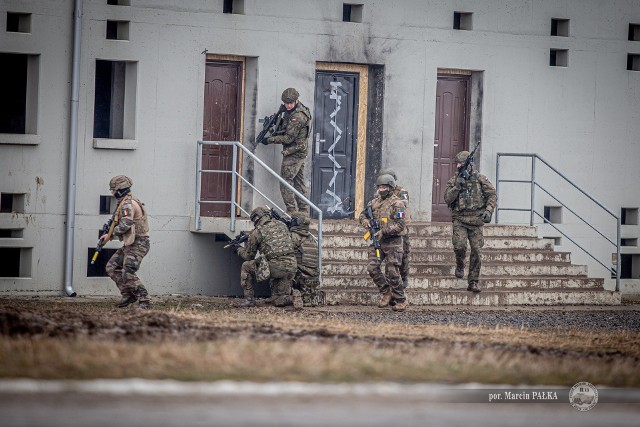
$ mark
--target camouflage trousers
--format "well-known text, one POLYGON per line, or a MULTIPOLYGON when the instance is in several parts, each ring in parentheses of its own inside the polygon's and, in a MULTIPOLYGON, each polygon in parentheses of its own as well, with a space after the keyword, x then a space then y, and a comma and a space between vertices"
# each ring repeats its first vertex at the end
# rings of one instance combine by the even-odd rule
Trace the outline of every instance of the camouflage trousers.
MULTIPOLYGON (((281 269, 271 264, 270 269, 270 287, 275 305, 281 306, 290 305, 294 302, 291 296, 291 286, 295 272, 281 269)), ((256 280, 257 271, 259 267, 257 259, 243 262, 241 269, 241 286, 243 290, 245 298, 254 298, 254 280, 256 280)))
MULTIPOLYGON (((281 167, 281 177, 289 184, 306 197, 308 198, 307 190, 304 179, 304 164, 306 159, 293 156, 284 156, 281 167)), ((286 206, 287 212, 296 212, 294 211, 308 212, 308 205, 291 191, 282 184, 280 184, 280 189, 283 200, 286 206)))
POLYGON ((453 234, 452 241, 456 258, 456 267, 463 270, 467 247, 467 241, 469 242, 470 250, 470 255, 468 276, 467 281, 477 281, 480 275, 481 263, 481 249, 484 245, 483 231, 482 226, 469 225, 455 219, 453 221, 453 234))
POLYGON ((150 242, 149 237, 136 237, 133 244, 119 248, 109 260, 106 266, 106 273, 116 284, 122 295, 134 295, 140 298, 141 301, 148 301, 147 292, 144 286, 136 273, 139 269, 142 259, 146 256, 150 249, 150 242))
POLYGON ((294 279, 293 288, 300 290, 303 301, 304 306, 317 304, 316 298, 317 290, 319 283, 318 276, 309 276, 305 274, 298 274, 294 279))
POLYGON ((409 256, 411 247, 409 235, 405 235, 403 238, 403 251, 402 260, 400 268, 400 273, 402 280, 408 278, 409 270, 409 256))
POLYGON ((401 280, 400 271, 400 267, 402 263, 403 249, 402 237, 397 237, 381 242, 381 260, 376 257, 375 249, 371 246, 369 250, 369 262, 367 270, 381 294, 385 294, 391 292, 392 296, 396 301, 401 302, 405 300, 405 295, 401 280), (385 275, 381 270, 383 261, 385 264, 385 275))

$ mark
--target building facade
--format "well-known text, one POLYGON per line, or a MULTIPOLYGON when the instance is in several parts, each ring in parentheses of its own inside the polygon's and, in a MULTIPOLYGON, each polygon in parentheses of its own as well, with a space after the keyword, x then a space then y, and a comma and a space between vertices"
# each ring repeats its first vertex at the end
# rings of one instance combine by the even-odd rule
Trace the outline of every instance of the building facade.
MULTIPOLYGON (((638 292, 640 281, 639 170, 640 148, 640 2, 631 0, 361 0, 357 4, 331 0, 4 0, 0 5, 0 52, 2 99, 0 110, 0 254, 0 294, 59 294, 69 281, 78 294, 114 294, 116 289, 100 268, 89 263, 101 227, 114 207, 107 186, 112 175, 125 174, 133 179, 132 192, 145 202, 150 216, 152 247, 139 272, 152 294, 239 295, 239 262, 214 236, 229 231, 230 205, 222 203, 201 203, 202 228, 196 222, 197 201, 223 202, 231 199, 230 174, 204 173, 199 186, 197 141, 238 141, 276 171, 280 170, 281 146, 254 145, 255 137, 262 127, 258 120, 277 111, 283 89, 295 86, 314 117, 305 174, 311 198, 326 218, 353 218, 372 195, 375 175, 382 167, 396 170, 399 182, 410 191, 413 220, 448 221, 449 215, 442 196, 456 152, 481 144, 475 165, 492 180, 526 181, 532 169, 529 158, 499 157, 498 153, 536 153, 599 203, 595 203, 538 161, 534 224, 550 221, 595 256, 587 256, 553 226, 539 225, 540 236, 554 239, 558 250, 573 251, 574 261, 589 265, 590 276, 607 278, 606 288, 614 289, 608 268, 616 261, 616 218, 620 218, 622 292, 638 292), (582 225, 576 214, 596 229, 582 225)), ((498 222, 529 223, 531 213, 509 210, 531 206, 530 184, 500 182, 498 222)), ((262 188, 263 195, 281 204, 278 182, 244 155, 236 163, 244 178, 262 188)), ((231 148, 205 145, 200 158, 204 170, 231 170, 231 148)), ((241 184, 234 199, 245 211, 265 202, 265 197, 241 184)), ((118 243, 106 245, 103 261, 118 243)))

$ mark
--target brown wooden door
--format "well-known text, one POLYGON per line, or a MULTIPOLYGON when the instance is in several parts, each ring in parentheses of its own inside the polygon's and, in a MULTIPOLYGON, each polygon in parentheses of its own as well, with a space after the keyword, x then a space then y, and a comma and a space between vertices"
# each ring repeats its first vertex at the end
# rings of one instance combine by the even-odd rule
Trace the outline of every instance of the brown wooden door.
POLYGON ((447 181, 456 173, 456 165, 453 160, 458 152, 468 148, 468 96, 470 80, 468 76, 438 76, 436 99, 436 120, 435 124, 433 181, 432 200, 432 221, 450 221, 451 217, 449 209, 444 200, 444 193, 447 181))
MULTIPOLYGON (((238 141, 240 133, 240 116, 242 73, 242 62, 207 61, 205 76, 203 136, 203 141, 238 141)), ((231 174, 225 173, 202 173, 201 201, 231 201, 231 174)), ((204 145, 202 155, 202 170, 232 170, 232 146, 208 146, 204 145)), ((230 204, 215 204, 201 204, 201 216, 230 216, 230 204)))
POLYGON ((315 115, 313 128, 312 183, 311 199, 323 212, 323 218, 352 218, 354 203, 358 128, 359 74, 335 71, 317 71, 314 110, 315 115))

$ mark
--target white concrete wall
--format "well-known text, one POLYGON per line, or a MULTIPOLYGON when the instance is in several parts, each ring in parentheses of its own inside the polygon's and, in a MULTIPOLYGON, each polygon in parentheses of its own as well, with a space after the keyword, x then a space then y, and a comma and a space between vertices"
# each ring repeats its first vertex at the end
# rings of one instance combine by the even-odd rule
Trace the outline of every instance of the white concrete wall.
MULTIPOLYGON (((246 93, 246 111, 260 117, 273 111, 285 86, 299 89, 302 102, 313 109, 315 61, 385 65, 383 167, 393 167, 411 194, 415 218, 427 220, 431 217, 431 198, 436 79, 438 67, 483 71, 482 138, 481 171, 494 181, 497 152, 536 152, 618 214, 621 207, 639 207, 640 111, 640 72, 626 71, 627 53, 640 54, 640 42, 627 41, 628 23, 640 23, 640 3, 629 0, 462 0, 446 2, 431 0, 363 0, 363 23, 342 23, 342 1, 326 0, 244 0, 244 15, 222 14, 222 1, 131 0, 131 7, 108 6, 105 0, 85 0, 83 22, 74 272, 74 285, 78 294, 115 293, 115 286, 106 278, 86 279, 86 253, 106 217, 98 215, 98 195, 107 195, 109 177, 123 172, 134 179, 133 192, 145 202, 150 213, 152 248, 139 273, 152 293, 183 293, 237 294, 239 261, 222 250, 212 237, 188 232, 194 210, 196 141, 202 138, 204 51, 257 58, 257 93, 246 93), (93 148, 93 116, 95 59, 138 61, 135 150, 93 148), (130 20, 130 41, 105 40, 106 20, 130 20), (473 12, 473 31, 452 31, 453 11, 473 12), (549 37, 551 17, 570 19, 570 37, 549 37), (569 49, 569 68, 549 67, 549 48, 569 49)), ((0 246, 33 246, 32 278, 0 279, 0 292, 58 292, 62 289, 72 41, 72 0, 4 0, 0 5, 2 20, 6 11, 32 13, 31 34, 6 33, 0 25, 0 52, 40 54, 38 146, 0 144, 0 191, 27 193, 26 215, 0 214, 0 229, 17 221, 26 224, 23 240, 0 238, 0 246)), ((279 149, 260 146, 255 153, 279 171, 279 149)), ((609 247, 585 235, 585 245, 606 256, 609 247)), ((528 195, 512 189, 504 198, 528 203, 528 195)), ((602 268, 576 254, 574 259, 588 264, 596 277, 602 268)), ((640 237, 640 228, 628 226, 623 237, 640 237)), ((598 226, 608 224, 586 208, 598 226)), ((260 169, 254 174, 257 182, 268 180, 260 169)), ((245 129, 251 129, 253 117, 245 114, 245 129)), ((0 136, 0 142, 15 141, 15 136, 0 136)), ((279 200, 277 184, 268 193, 279 200)), ((245 131, 245 141, 254 135, 245 131)))

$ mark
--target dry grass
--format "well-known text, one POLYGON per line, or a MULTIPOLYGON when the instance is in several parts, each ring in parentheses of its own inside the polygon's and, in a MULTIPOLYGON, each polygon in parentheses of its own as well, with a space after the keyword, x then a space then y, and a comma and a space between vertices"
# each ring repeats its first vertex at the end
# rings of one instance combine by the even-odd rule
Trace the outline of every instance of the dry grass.
MULTIPOLYGON (((131 377, 190 380, 216 380, 220 379, 336 382, 340 381, 467 382, 510 384, 528 384, 571 385, 583 380, 597 384, 621 387, 636 387, 640 385, 640 372, 637 367, 640 356, 640 334, 629 332, 592 332, 569 329, 542 330, 383 323, 339 320, 329 311, 286 312, 271 308, 244 310, 229 309, 227 304, 205 304, 194 309, 191 304, 168 304, 157 308, 176 325, 189 325, 178 336, 174 333, 151 340, 147 339, 97 338, 81 334, 59 338, 54 336, 0 337, 0 377, 25 377, 55 379, 124 378, 131 377), (189 333, 193 330, 216 330, 214 337, 205 339, 189 333)), ((57 303, 39 306, 31 312, 73 324, 75 315, 96 320, 138 321, 150 315, 113 310, 108 303, 82 304, 57 303)))

